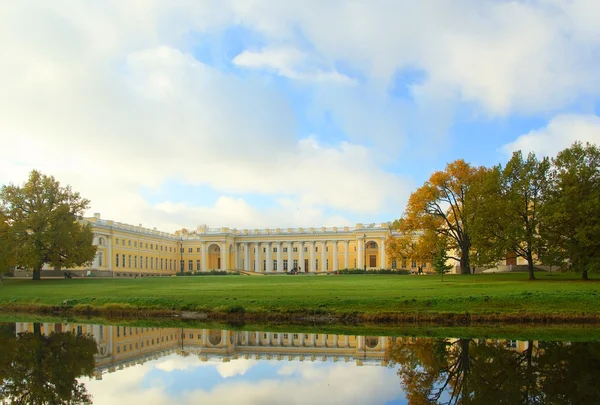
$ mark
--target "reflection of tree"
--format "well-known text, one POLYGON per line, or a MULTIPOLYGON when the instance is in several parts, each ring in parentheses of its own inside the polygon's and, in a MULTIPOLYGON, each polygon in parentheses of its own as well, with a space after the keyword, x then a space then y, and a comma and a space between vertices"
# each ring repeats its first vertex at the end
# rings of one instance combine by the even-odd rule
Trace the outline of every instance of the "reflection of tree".
POLYGON ((386 356, 391 366, 398 365, 398 373, 410 404, 566 404, 600 403, 600 387, 593 378, 600 367, 600 344, 554 342, 542 344, 538 347, 530 340, 523 351, 511 349, 501 342, 491 342, 462 339, 454 340, 421 338, 409 340, 399 340, 388 346, 386 356))
POLYGON ((0 358, 1 371, 0 398, 12 404, 59 404, 88 403, 92 401, 83 383, 78 383, 77 378, 81 376, 91 376, 94 369, 94 356, 97 351, 96 343, 92 338, 85 336, 80 336, 70 333, 55 333, 45 336, 40 333, 40 324, 34 324, 34 333, 22 333, 11 339, 3 338, 2 345, 3 354, 0 358))

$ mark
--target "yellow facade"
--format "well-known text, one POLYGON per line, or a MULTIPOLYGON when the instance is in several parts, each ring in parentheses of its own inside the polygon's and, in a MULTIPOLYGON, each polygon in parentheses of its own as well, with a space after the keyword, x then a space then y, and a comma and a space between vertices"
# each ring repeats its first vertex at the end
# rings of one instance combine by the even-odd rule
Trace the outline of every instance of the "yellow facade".
MULTIPOLYGON (((146 277, 170 275, 180 272, 201 272, 234 270, 265 273, 282 273, 298 267, 301 272, 320 273, 329 273, 344 269, 415 269, 423 264, 410 261, 396 261, 385 256, 385 240, 392 233, 387 224, 358 224, 354 227, 335 227, 237 230, 228 228, 201 228, 193 234, 181 236, 152 229, 102 219, 98 213, 93 217, 83 219, 92 225, 94 236, 94 243, 98 248, 96 258, 86 267, 75 269, 85 275, 119 277, 146 277)), ((425 270, 431 270, 431 266, 425 263, 425 270)))

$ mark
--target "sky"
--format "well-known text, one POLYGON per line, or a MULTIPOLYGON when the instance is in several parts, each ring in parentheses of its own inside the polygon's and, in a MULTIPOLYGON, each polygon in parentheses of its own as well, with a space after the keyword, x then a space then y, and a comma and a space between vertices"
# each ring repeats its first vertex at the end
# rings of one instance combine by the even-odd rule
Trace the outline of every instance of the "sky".
POLYGON ((0 1, 0 139, 3 151, 0 161, 0 184, 23 184, 33 168, 50 175, 92 201, 88 214, 101 213, 103 218, 169 232, 203 225, 241 229, 340 226, 391 221, 401 216, 410 193, 449 162, 462 158, 475 166, 504 164, 515 149, 550 157, 577 141, 600 143, 600 1, 594 0, 405 0, 163 0, 42 1, 0 1))

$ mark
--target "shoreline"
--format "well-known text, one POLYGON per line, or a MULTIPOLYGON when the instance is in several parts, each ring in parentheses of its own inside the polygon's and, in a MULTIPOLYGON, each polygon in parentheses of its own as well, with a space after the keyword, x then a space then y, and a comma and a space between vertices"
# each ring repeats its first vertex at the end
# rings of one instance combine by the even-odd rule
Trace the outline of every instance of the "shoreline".
POLYGON ((76 317, 100 317, 110 320, 173 320, 219 322, 234 324, 254 323, 306 325, 380 325, 384 326, 403 325, 457 326, 536 325, 600 325, 600 314, 570 313, 530 313, 526 312, 510 313, 398 312, 363 313, 329 313, 325 311, 257 312, 247 312, 242 308, 230 312, 212 311, 197 311, 153 308, 147 307, 132 307, 128 305, 112 304, 96 307, 89 305, 60 306, 28 303, 0 305, 0 315, 17 315, 21 314, 47 316, 76 317))

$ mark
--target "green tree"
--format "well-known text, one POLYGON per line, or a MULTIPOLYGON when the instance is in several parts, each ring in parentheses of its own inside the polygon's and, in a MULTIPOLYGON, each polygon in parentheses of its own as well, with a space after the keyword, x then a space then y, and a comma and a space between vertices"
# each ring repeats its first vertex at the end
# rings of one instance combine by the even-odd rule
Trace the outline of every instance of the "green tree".
POLYGON ((532 152, 524 159, 521 151, 516 151, 504 168, 498 166, 487 172, 476 186, 477 192, 473 194, 480 199, 476 206, 478 219, 472 229, 472 242, 479 247, 478 252, 489 260, 496 261, 512 254, 527 260, 530 280, 535 279, 534 270, 534 259, 540 257, 542 251, 546 251, 546 239, 540 236, 541 212, 545 195, 548 189, 548 175, 551 162, 546 158, 538 160, 532 152))
POLYGON ((436 273, 441 275, 442 283, 444 274, 450 271, 453 266, 446 264, 449 258, 446 251, 445 243, 439 243, 436 251, 433 257, 432 264, 434 269, 436 273))
POLYGON ((476 183, 485 173, 487 169, 483 167, 475 168, 461 159, 447 164, 445 171, 435 171, 424 185, 411 194, 402 221, 402 225, 405 231, 420 232, 434 232, 449 243, 446 247, 449 252, 453 252, 452 257, 460 263, 461 274, 470 274, 471 251, 473 247, 471 239, 471 229, 477 219, 475 214, 477 211, 468 205, 477 200, 470 195, 472 185, 476 183))
POLYGON ((10 233, 15 243, 16 264, 33 270, 33 280, 40 279, 43 264, 49 264, 58 268, 80 266, 93 259, 97 250, 93 243, 93 234, 90 225, 82 225, 79 221, 89 205, 89 201, 80 197, 79 193, 72 191, 70 186, 62 187, 54 177, 44 175, 35 170, 30 173, 28 181, 22 186, 9 185, 3 186, 0 192, 0 206, 10 226, 10 233))
POLYGON ((14 239, 9 220, 1 206, 0 207, 0 277, 12 269, 16 264, 16 255, 14 239))
POLYGON ((45 336, 40 333, 40 324, 36 323, 34 327, 34 333, 21 333, 8 342, 10 348, 4 362, 11 365, 0 374, 0 398, 5 400, 12 404, 57 404, 90 403, 91 397, 83 384, 76 380, 81 376, 92 376, 95 364, 94 356, 97 352, 96 342, 89 336, 80 336, 70 333, 55 333, 45 336))
POLYGON ((560 152, 553 160, 553 166, 550 177, 552 182, 548 198, 544 207, 544 220, 542 225, 547 232, 550 243, 563 262, 568 262, 574 271, 581 271, 583 280, 588 280, 588 270, 596 271, 600 270, 600 149, 595 145, 576 142, 571 147, 560 152))

